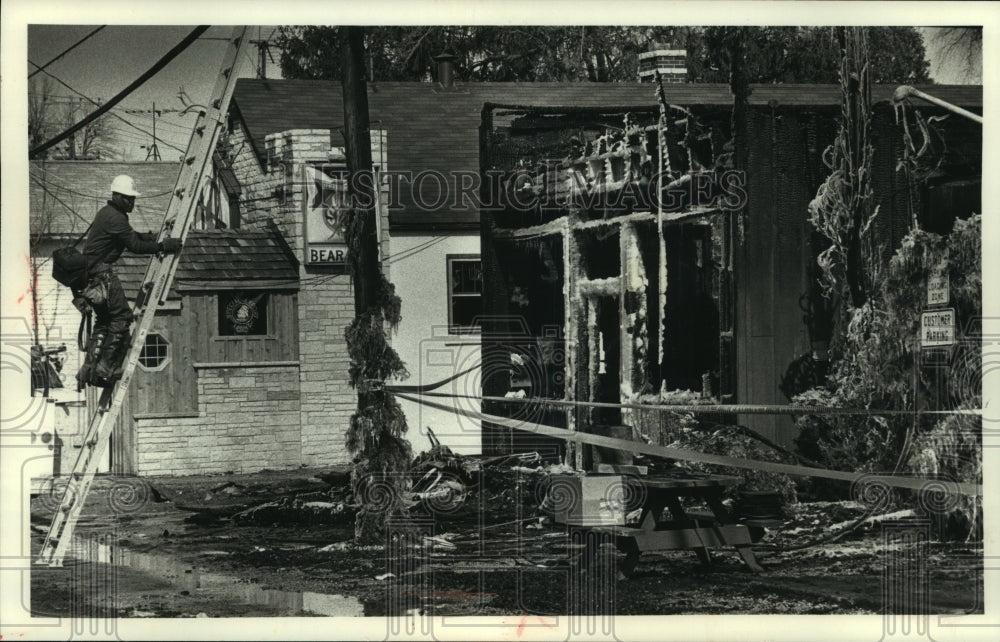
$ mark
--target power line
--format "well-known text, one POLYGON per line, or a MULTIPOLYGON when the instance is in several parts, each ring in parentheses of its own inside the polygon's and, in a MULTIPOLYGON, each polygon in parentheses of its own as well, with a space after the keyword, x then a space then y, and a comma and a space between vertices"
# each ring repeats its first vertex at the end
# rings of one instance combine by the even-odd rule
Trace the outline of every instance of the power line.
MULTIPOLYGON (((77 196, 99 200, 106 200, 109 195, 96 195, 83 193, 59 184, 44 176, 39 176, 31 174, 32 178, 46 183, 52 187, 77 196)), ((144 199, 164 196, 171 193, 174 189, 171 189, 160 193, 152 194, 143 194, 140 198, 144 199)))
POLYGON ((157 113, 155 114, 174 113, 179 113, 186 110, 166 108, 162 108, 158 109, 122 109, 121 112, 132 115, 157 113))
POLYGON ((38 73, 44 71, 47 67, 61 58, 88 39, 103 29, 107 25, 103 25, 96 28, 74 44, 62 52, 34 71, 29 74, 28 78, 30 79, 38 73))
MULTIPOLYGON (((100 107, 101 104, 79 91, 72 87, 62 80, 50 72, 46 71, 44 73, 66 88, 83 98, 87 100, 94 105, 100 107)), ((113 116, 122 122, 150 137, 153 135, 148 131, 143 129, 119 115, 116 110, 110 110, 109 115, 113 116)), ((164 144, 184 154, 184 150, 168 143, 164 144)))
POLYGON ((106 112, 130 94, 147 80, 157 73, 209 28, 208 26, 198 26, 188 36, 155 63, 150 69, 112 98, 105 104, 59 135, 40 145, 29 152, 29 157, 34 157, 62 141, 106 112))
POLYGON ((88 220, 78 213, 61 199, 50 191, 48 187, 44 183, 46 182, 37 178, 38 177, 31 176, 32 179, 50 196, 75 216, 85 223, 90 224, 88 220))
POLYGON ((400 260, 411 258, 448 238, 441 235, 414 247, 385 257, 384 262, 390 265, 400 260))

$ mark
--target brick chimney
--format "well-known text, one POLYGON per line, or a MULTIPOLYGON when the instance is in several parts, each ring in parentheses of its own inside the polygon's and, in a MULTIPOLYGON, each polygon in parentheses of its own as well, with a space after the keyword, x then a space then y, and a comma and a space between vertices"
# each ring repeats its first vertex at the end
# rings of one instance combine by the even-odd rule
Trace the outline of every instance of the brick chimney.
POLYGON ((457 57, 449 53, 445 52, 434 57, 433 59, 437 64, 437 71, 438 81, 444 89, 450 89, 454 87, 454 62, 457 57))
POLYGON ((655 72, 659 71, 664 83, 681 84, 687 82, 686 55, 686 49, 670 49, 665 45, 658 43, 653 43, 648 51, 638 55, 638 78, 640 82, 655 82, 655 72))

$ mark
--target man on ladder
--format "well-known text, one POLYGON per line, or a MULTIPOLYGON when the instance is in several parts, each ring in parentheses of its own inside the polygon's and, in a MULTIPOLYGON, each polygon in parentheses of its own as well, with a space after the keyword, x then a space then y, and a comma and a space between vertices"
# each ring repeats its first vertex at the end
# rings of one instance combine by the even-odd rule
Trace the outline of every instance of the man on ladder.
POLYGON ((169 237, 158 243, 152 234, 138 234, 130 225, 128 215, 134 208, 135 199, 139 194, 130 175, 118 175, 111 184, 112 198, 97 214, 87 234, 83 253, 88 265, 87 282, 82 290, 74 290, 74 304, 86 317, 92 310, 96 317, 96 322, 88 341, 84 363, 77 375, 79 390, 88 384, 100 387, 109 387, 120 377, 120 366, 129 345, 129 333, 133 315, 121 284, 112 266, 126 249, 136 254, 176 253, 182 246, 180 239, 169 237))

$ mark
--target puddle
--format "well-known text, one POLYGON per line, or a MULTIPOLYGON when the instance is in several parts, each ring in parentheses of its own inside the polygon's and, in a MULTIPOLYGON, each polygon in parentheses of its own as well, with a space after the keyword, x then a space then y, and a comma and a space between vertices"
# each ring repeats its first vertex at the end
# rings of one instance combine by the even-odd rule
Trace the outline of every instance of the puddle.
MULTIPOLYGON (((192 565, 183 564, 169 557, 136 552, 102 543, 103 537, 96 540, 82 540, 75 537, 69 556, 84 562, 110 564, 126 567, 146 573, 168 582, 181 591, 188 591, 193 595, 210 593, 214 595, 230 597, 243 601, 248 604, 271 606, 293 615, 304 614, 345 617, 365 615, 363 605, 356 598, 339 595, 269 589, 227 575, 200 571, 192 565)), ((222 551, 211 551, 217 554, 222 551)))

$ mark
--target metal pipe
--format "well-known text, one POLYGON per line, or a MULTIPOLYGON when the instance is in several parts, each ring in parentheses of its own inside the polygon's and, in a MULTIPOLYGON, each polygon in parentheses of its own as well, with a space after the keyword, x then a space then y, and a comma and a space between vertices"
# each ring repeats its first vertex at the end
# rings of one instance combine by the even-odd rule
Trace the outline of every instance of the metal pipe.
POLYGON ((895 90, 892 100, 894 104, 898 103, 909 97, 914 97, 919 98, 983 125, 983 117, 957 106, 918 90, 911 86, 906 85, 902 85, 895 90))

